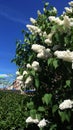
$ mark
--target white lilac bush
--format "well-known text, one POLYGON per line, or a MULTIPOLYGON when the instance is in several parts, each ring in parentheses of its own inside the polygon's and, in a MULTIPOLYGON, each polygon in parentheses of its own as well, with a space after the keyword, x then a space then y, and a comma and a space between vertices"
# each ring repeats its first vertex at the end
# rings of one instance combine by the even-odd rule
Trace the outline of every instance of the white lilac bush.
POLYGON ((24 123, 26 123, 26 127, 27 127, 32 124, 33 127, 35 123, 39 130, 63 130, 61 129, 68 130, 66 129, 71 130, 73 129, 73 121, 72 123, 73 117, 73 1, 72 1, 68 3, 70 7, 65 7, 65 10, 62 15, 58 16, 57 9, 54 7, 49 7, 49 3, 45 3, 42 14, 40 11, 37 11, 37 19, 31 18, 30 19, 31 24, 26 26, 28 30, 29 31, 23 31, 24 35, 24 39, 23 44, 21 41, 17 41, 16 54, 14 59, 13 59, 18 67, 18 69, 16 73, 17 75, 17 79, 19 79, 21 87, 21 92, 27 90, 35 89, 35 93, 32 95, 34 96, 29 96, 29 103, 28 101, 25 107, 26 107, 26 111, 24 111, 26 116, 26 119, 24 123))

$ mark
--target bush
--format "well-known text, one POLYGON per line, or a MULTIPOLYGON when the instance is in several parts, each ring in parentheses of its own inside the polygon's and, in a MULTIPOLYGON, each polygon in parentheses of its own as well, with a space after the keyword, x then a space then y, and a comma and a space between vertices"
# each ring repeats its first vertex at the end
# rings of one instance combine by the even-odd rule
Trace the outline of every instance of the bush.
POLYGON ((2 91, 4 90, 0 91, 0 129, 3 130, 20 130, 20 129, 24 130, 25 126, 25 116, 26 118, 25 114, 28 115, 26 111, 25 105, 27 102, 26 96, 20 94, 20 92, 16 91, 8 91, 10 90, 6 91, 8 90, 4 91, 2 91))
POLYGON ((27 128, 29 123, 30 124, 37 124, 37 126, 41 129, 48 130, 60 130, 64 129, 65 130, 69 130, 73 129, 72 119, 73 113, 73 100, 72 102, 73 96, 73 45, 73 1, 70 2, 69 3, 70 7, 64 9, 66 10, 63 14, 59 16, 57 15, 57 11, 55 7, 50 7, 49 8, 48 3, 45 3, 43 10, 43 14, 42 15, 40 11, 38 11, 38 15, 36 19, 30 18, 31 24, 32 25, 26 25, 29 31, 24 31, 24 43, 17 42, 16 55, 14 60, 12 61, 15 61, 16 65, 18 65, 17 78, 20 82, 21 87, 21 91, 23 91, 32 89, 36 90, 34 96, 30 97, 29 98, 30 102, 27 102, 26 107, 28 114, 29 115, 25 115, 25 123, 27 128))

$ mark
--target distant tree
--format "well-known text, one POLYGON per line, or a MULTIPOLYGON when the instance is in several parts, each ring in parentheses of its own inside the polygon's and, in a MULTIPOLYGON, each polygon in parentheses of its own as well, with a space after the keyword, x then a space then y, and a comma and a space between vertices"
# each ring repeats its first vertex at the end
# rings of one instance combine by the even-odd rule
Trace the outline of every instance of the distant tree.
POLYGON ((14 80, 15 80, 15 76, 11 74, 9 74, 8 77, 0 77, 0 85, 2 88, 6 88, 11 85, 14 80))

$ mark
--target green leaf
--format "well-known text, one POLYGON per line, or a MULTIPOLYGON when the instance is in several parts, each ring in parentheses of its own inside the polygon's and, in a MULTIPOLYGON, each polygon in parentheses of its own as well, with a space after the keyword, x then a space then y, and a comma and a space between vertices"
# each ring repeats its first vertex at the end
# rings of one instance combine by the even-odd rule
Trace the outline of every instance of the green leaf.
POLYGON ((29 63, 32 59, 33 57, 33 55, 30 55, 29 59, 28 60, 29 63))
POLYGON ((33 109, 31 110, 30 111, 30 115, 32 118, 36 118, 36 111, 37 110, 33 109))
POLYGON ((31 70, 30 72, 32 76, 36 76, 34 75, 36 74, 34 70, 31 70))
POLYGON ((48 130, 56 130, 57 124, 54 124, 50 126, 52 127, 48 130))
POLYGON ((70 82, 70 80, 66 80, 66 85, 65 83, 64 88, 70 87, 71 80, 70 82))
POLYGON ((45 111, 45 108, 41 106, 38 108, 38 111, 43 112, 45 111))
POLYGON ((52 113, 55 113, 57 111, 58 107, 58 105, 54 105, 52 109, 52 113))
MULTIPOLYGON (((59 42, 60 38, 59 39, 59 34, 57 33, 56 32, 55 37, 57 42, 59 42)), ((55 25, 56 30, 57 29, 57 25, 55 25)))
POLYGON ((51 104, 52 94, 45 94, 43 98, 42 99, 43 103, 46 103, 47 106, 50 102, 51 104))
POLYGON ((61 118, 61 121, 64 122, 65 120, 69 122, 70 120, 70 116, 71 116, 70 112, 63 111, 65 112, 58 111, 59 114, 61 118))
POLYGON ((53 65, 55 69, 58 67, 58 60, 56 59, 53 60, 53 65))
POLYGON ((70 80, 66 80, 66 86, 69 86, 70 88, 70 80))
POLYGON ((27 103, 27 108, 32 109, 34 108, 34 103, 32 101, 27 103))
POLYGON ((64 122, 66 118, 66 115, 65 114, 67 113, 59 111, 58 112, 61 118, 61 121, 64 122))
POLYGON ((48 61, 48 67, 51 63, 52 65, 53 59, 53 58, 49 58, 48 61))
POLYGON ((35 85, 38 89, 39 85, 39 79, 37 78, 35 78, 35 85))
POLYGON ((37 119, 40 120, 41 120, 41 114, 36 114, 37 119))
POLYGON ((53 65, 55 69, 58 67, 58 60, 55 58, 49 58, 48 61, 48 66, 51 65, 53 65))

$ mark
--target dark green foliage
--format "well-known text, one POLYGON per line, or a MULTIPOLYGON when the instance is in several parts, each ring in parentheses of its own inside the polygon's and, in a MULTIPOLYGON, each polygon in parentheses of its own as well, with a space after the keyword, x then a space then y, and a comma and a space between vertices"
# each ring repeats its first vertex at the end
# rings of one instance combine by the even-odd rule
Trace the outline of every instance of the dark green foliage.
MULTIPOLYGON (((15 61, 16 65, 18 65, 18 69, 20 74, 23 75, 24 70, 25 72, 26 70, 28 74, 24 75, 23 77, 23 81, 24 85, 27 78, 30 76, 32 77, 33 81, 31 85, 27 86, 27 89, 30 89, 31 86, 35 88, 36 92, 35 93, 31 98, 31 100, 29 96, 29 100, 26 105, 25 103, 26 108, 24 108, 25 121, 30 115, 33 119, 38 118, 40 122, 43 118, 46 120, 51 123, 47 123, 46 127, 42 128, 42 130, 63 130, 61 129, 68 130, 72 130, 73 128, 73 107, 72 109, 68 109, 62 110, 59 108, 60 102, 61 104, 64 99, 69 99, 73 100, 73 69, 72 64, 73 66, 73 61, 71 61, 58 57, 55 56, 55 51, 73 51, 73 27, 68 28, 65 22, 67 21, 69 24, 69 20, 68 17, 64 17, 64 15, 59 17, 59 21, 63 22, 63 26, 56 23, 56 21, 52 21, 50 22, 49 16, 57 16, 57 12, 56 10, 55 12, 53 7, 48 8, 48 3, 44 4, 44 9, 43 14, 39 14, 37 18, 35 23, 31 24, 33 25, 33 30, 31 29, 27 26, 30 31, 25 33, 24 42, 23 44, 19 43, 17 43, 15 61), (49 58, 46 58, 38 57, 37 53, 40 53, 31 48, 33 44, 41 45, 47 49, 50 49, 50 53, 48 57, 49 58), (39 63, 40 67, 40 71, 35 71, 34 67, 28 68, 30 67, 27 67, 28 62, 31 66, 33 62, 33 61, 37 61, 39 63), (51 42, 52 43, 47 43, 44 41, 48 38, 51 42), (37 28, 34 27, 36 26, 37 28)), ((42 52, 46 55, 42 48, 41 51, 42 52)), ((72 60, 71 56, 68 57, 67 55, 68 59, 71 58, 72 60)), ((27 123, 26 125, 27 127, 29 123, 27 123)), ((72 16, 69 16, 69 18, 73 16, 73 13, 72 16)), ((72 9, 73 11, 73 6, 72 9)), ((33 129, 33 124, 32 127, 33 129)), ((31 130, 31 125, 30 128, 31 130)))
POLYGON ((27 103, 27 100, 25 95, 21 95, 20 92, 16 91, 0 91, 0 130, 24 130, 24 127, 26 130, 25 125, 25 118, 28 114, 26 110, 25 104, 27 103))

